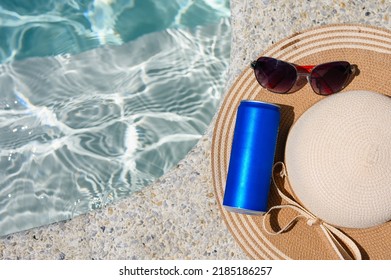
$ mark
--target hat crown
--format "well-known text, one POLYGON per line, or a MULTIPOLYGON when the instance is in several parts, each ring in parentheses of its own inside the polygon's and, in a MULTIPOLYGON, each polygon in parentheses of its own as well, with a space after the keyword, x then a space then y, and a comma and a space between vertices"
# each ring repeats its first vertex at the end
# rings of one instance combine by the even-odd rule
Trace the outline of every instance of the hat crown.
POLYGON ((295 196, 308 210, 326 222, 337 226, 353 228, 365 228, 378 225, 391 219, 391 194, 390 190, 391 182, 391 131, 389 125, 391 121, 391 99, 387 96, 378 93, 366 91, 351 91, 334 95, 323 99, 304 112, 291 129, 287 140, 285 156, 289 182, 295 196))

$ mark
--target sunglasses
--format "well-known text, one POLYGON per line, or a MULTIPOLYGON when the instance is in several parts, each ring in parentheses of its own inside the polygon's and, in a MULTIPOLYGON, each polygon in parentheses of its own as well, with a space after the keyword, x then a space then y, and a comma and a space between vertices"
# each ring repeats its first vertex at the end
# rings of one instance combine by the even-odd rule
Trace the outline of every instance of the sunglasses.
POLYGON ((276 93, 286 93, 290 92, 300 79, 306 77, 314 92, 320 95, 329 95, 341 91, 351 80, 355 72, 355 67, 348 62, 344 61, 338 61, 330 62, 318 65, 300 66, 273 58, 269 57, 261 57, 251 63, 251 66, 254 70, 255 77, 260 85, 270 91, 276 93))

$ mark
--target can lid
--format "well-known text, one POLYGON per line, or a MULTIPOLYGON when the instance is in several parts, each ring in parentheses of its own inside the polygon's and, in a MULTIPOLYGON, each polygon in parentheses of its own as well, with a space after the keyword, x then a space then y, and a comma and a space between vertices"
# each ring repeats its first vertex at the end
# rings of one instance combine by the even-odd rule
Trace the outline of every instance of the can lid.
POLYGON ((261 101, 253 100, 242 100, 241 103, 244 103, 249 105, 253 105, 257 107, 261 107, 265 108, 276 109, 280 110, 280 106, 276 104, 272 103, 265 102, 261 101))
POLYGON ((242 208, 240 207, 236 207, 225 205, 223 205, 226 210, 232 212, 239 213, 239 214, 256 215, 262 215, 266 213, 263 211, 254 210, 242 208))

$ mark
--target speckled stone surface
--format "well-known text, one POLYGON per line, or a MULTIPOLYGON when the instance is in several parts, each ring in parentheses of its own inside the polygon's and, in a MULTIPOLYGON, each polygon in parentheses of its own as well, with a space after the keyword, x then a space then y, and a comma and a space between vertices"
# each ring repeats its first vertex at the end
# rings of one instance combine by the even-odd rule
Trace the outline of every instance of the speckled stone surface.
MULTIPOLYGON (((210 162, 210 154, 213 131, 213 121, 207 132, 198 144, 178 166, 150 186, 130 197, 98 211, 76 217, 72 220, 17 233, 0 238, 0 259, 244 259, 248 258, 237 244, 222 220, 214 195, 210 162)), ((363 0, 349 1, 325 0, 320 1, 290 0, 273 1, 269 0, 231 0, 232 18, 232 44, 230 69, 227 82, 227 90, 243 69, 265 49, 275 42, 294 33, 313 27, 333 23, 360 23, 391 29, 390 17, 391 6, 387 0, 367 1, 363 0)))

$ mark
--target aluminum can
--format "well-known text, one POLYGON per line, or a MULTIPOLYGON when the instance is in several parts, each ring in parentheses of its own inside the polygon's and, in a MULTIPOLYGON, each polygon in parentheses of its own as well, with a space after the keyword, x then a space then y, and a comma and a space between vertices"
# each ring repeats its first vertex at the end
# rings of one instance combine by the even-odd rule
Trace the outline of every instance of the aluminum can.
POLYGON ((268 207, 268 197, 270 188, 272 171, 280 121, 280 107, 274 104, 256 101, 242 100, 238 108, 230 157, 223 203, 223 205, 227 210, 244 214, 262 214, 266 212, 268 207))

